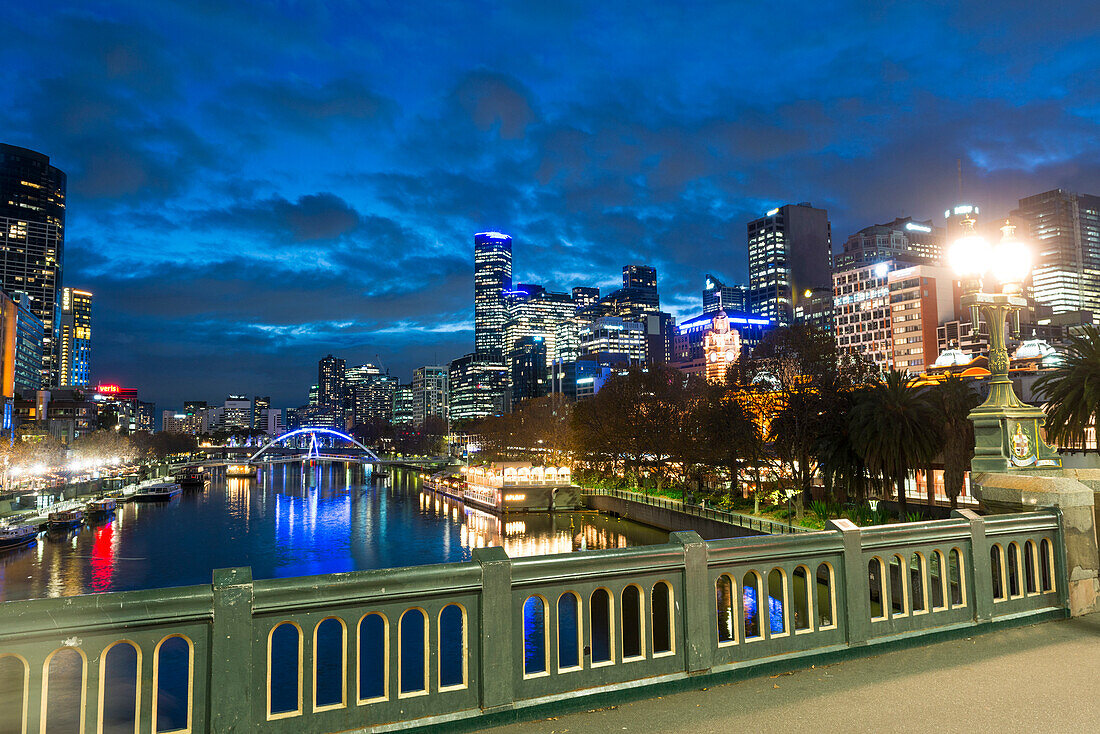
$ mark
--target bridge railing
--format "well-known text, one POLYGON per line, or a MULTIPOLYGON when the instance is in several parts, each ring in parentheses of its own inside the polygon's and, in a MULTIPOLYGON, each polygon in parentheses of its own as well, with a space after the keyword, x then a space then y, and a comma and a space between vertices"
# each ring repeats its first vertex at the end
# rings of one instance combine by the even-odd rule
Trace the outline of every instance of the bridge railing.
POLYGON ((780 522, 771 519, 722 510, 655 495, 649 495, 624 489, 584 488, 585 494, 608 496, 667 509, 769 534, 802 533, 813 531, 808 528, 780 522))
POLYGON ((694 533, 674 533, 664 545, 510 559, 501 548, 476 549, 470 562, 253 582, 248 568, 217 571, 211 586, 0 603, 0 690, 20 700, 0 701, 0 727, 37 731, 77 705, 87 731, 98 731, 100 714, 137 716, 142 730, 332 732, 362 728, 389 730, 461 720, 504 709, 528 707, 631 687, 669 683, 699 674, 712 674, 836 650, 1005 620, 1062 616, 1067 602, 1060 515, 1047 512, 985 517, 962 511, 950 520, 863 528, 837 520, 824 532, 704 541, 694 533), (111 668, 131 664, 128 679, 111 668))

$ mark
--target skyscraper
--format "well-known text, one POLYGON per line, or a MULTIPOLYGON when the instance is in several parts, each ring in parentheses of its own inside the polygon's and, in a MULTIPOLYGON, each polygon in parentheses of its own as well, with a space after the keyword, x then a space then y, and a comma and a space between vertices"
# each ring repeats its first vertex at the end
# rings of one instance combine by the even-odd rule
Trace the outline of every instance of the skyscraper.
POLYGON ((417 424, 421 424, 430 416, 438 417, 444 421, 448 421, 449 392, 448 383, 448 368, 444 366, 423 366, 415 369, 412 384, 413 396, 415 404, 415 419, 417 424))
POLYGON ((647 289, 656 292, 657 288, 657 273, 655 267, 643 265, 628 265, 623 267, 623 288, 634 288, 647 289))
POLYGON ((344 359, 335 357, 330 354, 318 362, 318 394, 317 403, 321 408, 329 410, 342 417, 344 405, 346 371, 344 359))
POLYGON ((597 302, 600 296, 600 289, 597 287, 576 286, 571 289, 571 295, 578 311, 588 307, 597 302))
POLYGON ((62 290, 57 345, 58 387, 88 387, 90 383, 90 335, 92 294, 88 291, 66 287, 62 290))
POLYGON ((703 307, 703 313, 716 313, 720 311, 743 313, 747 311, 747 289, 744 285, 727 286, 714 275, 707 273, 705 277, 705 286, 702 293, 703 307))
POLYGON ((449 413, 451 421, 468 420, 493 415, 501 415, 504 411, 508 380, 508 370, 505 366, 478 359, 476 354, 471 353, 452 361, 449 366, 449 413))
POLYGON ((826 211, 805 203, 786 205, 768 211, 764 216, 747 224, 749 263, 749 310, 783 326, 792 323, 795 308, 805 292, 818 288, 832 288, 831 230, 826 211))
POLYGON ((845 241, 842 252, 835 256, 834 269, 838 271, 870 265, 887 260, 893 260, 900 264, 939 264, 943 262, 944 238, 944 229, 934 226, 931 220, 921 221, 905 216, 888 223, 869 226, 853 234, 845 241))
POLYGON ((66 174, 50 165, 48 156, 27 149, 0 143, 0 276, 0 288, 7 292, 24 291, 29 297, 28 307, 43 323, 43 385, 56 385, 59 379, 55 341, 58 328, 58 308, 64 245, 66 174))
POLYGON ((254 430, 266 430, 268 421, 267 411, 270 409, 271 403, 269 396, 254 396, 252 410, 252 426, 254 430))
POLYGON ((508 317, 503 330, 505 353, 509 358, 519 339, 530 336, 537 336, 543 339, 548 368, 551 361, 558 356, 556 350, 558 332, 564 324, 575 317, 575 305, 570 294, 543 291, 530 298, 514 298, 508 309, 508 317))
POLYGON ((392 421, 394 393, 398 382, 397 378, 390 375, 374 364, 368 363, 346 369, 346 385, 347 397, 353 426, 378 421, 388 422, 392 421))
POLYGON ((1019 200, 1019 207, 1010 215, 1021 224, 1020 238, 1032 243, 1034 262, 1032 280, 1034 299, 1052 307, 1055 314, 1076 311, 1090 311, 1094 319, 1100 315, 1100 196, 1073 193, 1060 188, 1019 200))
POLYGON ((499 232, 483 232, 475 234, 474 246, 475 353, 481 358, 501 364, 505 354, 505 346, 503 340, 503 329, 507 316, 503 293, 512 289, 512 240, 510 236, 499 232))
POLYGON ((510 366, 511 400, 513 409, 522 401, 545 396, 549 391, 547 356, 547 345, 541 336, 525 336, 516 341, 510 353, 509 368, 510 366))

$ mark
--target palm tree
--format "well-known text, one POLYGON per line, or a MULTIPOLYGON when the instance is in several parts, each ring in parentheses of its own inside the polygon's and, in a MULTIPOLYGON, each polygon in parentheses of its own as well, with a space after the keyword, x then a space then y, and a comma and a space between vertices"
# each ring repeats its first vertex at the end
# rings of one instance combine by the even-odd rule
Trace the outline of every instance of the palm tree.
MULTIPOLYGON (((944 466, 944 485, 952 508, 957 507, 957 499, 962 490, 966 473, 973 457, 975 444, 973 424, 969 419, 969 413, 980 403, 980 397, 970 384, 956 375, 951 375, 929 391, 929 397, 936 410, 940 433, 940 449, 942 453, 944 466)), ((930 484, 929 493, 930 505, 933 491, 930 484)))
POLYGON ((907 512, 905 489, 905 481, 910 472, 917 467, 926 465, 936 453, 939 445, 935 409, 925 394, 914 385, 914 378, 892 369, 882 378, 860 392, 851 414, 850 429, 853 444, 871 472, 882 477, 886 486, 893 484, 898 488, 899 518, 904 518, 907 512))
POLYGON ((823 417, 823 428, 814 449, 823 478, 827 500, 835 499, 836 485, 845 485, 847 499, 861 501, 865 498, 867 487, 867 468, 862 456, 853 445, 850 429, 850 415, 858 394, 855 390, 846 390, 839 395, 836 404, 823 417))
POLYGON ((1034 384, 1034 394, 1046 403, 1047 421, 1046 430, 1047 438, 1050 443, 1071 449, 1084 449, 1090 433, 1094 431, 1097 412, 1100 407, 1100 328, 1094 325, 1085 325, 1080 332, 1069 337, 1061 366, 1055 371, 1039 378, 1034 384))

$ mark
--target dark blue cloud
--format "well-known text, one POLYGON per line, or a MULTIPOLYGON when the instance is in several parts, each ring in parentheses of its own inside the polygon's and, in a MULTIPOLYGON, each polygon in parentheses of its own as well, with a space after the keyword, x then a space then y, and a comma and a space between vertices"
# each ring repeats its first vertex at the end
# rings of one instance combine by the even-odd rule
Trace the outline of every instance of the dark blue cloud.
POLYGON ((132 384, 167 407, 190 397, 216 399, 226 392, 271 393, 279 404, 298 404, 315 374, 315 359, 332 350, 352 361, 379 359, 405 379, 417 364, 451 359, 472 346, 472 232, 495 227, 514 234, 516 279, 557 286, 616 283, 623 263, 645 261, 659 267, 663 300, 684 314, 693 309, 705 270, 736 281, 746 277, 745 222, 778 203, 807 200, 829 209, 836 241, 864 225, 903 215, 935 217, 954 201, 956 159, 963 160, 966 194, 996 216, 1023 196, 1057 186, 1100 192, 1100 16, 1090 2, 1060 3, 1057 12, 1033 3, 961 4, 854 2, 797 4, 582 2, 360 3, 343 0, 295 3, 102 1, 42 4, 16 0, 1 6, 0 84, 10 102, 0 109, 2 139, 41 150, 70 175, 66 282, 96 291, 95 376, 132 384))

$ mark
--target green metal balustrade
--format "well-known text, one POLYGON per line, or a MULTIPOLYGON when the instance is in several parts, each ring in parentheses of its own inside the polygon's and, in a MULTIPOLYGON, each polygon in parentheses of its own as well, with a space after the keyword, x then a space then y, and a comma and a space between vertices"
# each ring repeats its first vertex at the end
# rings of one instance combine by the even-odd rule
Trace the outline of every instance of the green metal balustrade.
POLYGON ((642 688, 656 692, 690 678, 695 682, 764 666, 1004 621, 1064 616, 1067 600, 1060 516, 1052 511, 983 517, 961 510, 948 520, 860 528, 846 521, 833 521, 827 531, 704 541, 692 532, 674 533, 665 545, 511 559, 500 548, 476 549, 470 562, 274 580, 253 580, 247 567, 215 571, 211 585, 0 603, 0 731, 39 732, 64 717, 77 718, 75 731, 100 732, 106 711, 132 711, 136 731, 295 732, 383 731, 442 724, 642 688), (130 660, 133 680, 124 686, 105 669, 130 660))

